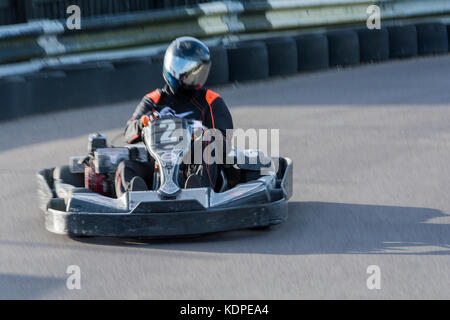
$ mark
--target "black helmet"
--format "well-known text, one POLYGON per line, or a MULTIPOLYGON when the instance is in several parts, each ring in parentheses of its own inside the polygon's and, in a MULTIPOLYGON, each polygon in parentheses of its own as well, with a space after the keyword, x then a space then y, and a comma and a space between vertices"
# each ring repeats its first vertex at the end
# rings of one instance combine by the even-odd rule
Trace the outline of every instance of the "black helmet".
POLYGON ((172 42, 166 51, 164 59, 163 75, 166 82, 170 87, 173 92, 175 92, 181 89, 186 90, 199 89, 204 85, 208 77, 211 65, 210 54, 208 47, 200 41, 192 37, 181 37, 172 42))

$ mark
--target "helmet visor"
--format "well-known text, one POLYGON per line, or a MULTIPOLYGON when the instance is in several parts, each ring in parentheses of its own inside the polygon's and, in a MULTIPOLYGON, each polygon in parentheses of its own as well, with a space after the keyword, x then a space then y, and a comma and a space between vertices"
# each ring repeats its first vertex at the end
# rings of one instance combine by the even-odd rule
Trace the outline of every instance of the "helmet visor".
POLYGON ((181 57, 177 56, 172 53, 166 55, 164 62, 164 66, 165 70, 171 74, 175 79, 181 82, 184 86, 191 87, 196 87, 204 85, 208 77, 211 65, 211 61, 202 61, 190 59, 187 57, 181 57))

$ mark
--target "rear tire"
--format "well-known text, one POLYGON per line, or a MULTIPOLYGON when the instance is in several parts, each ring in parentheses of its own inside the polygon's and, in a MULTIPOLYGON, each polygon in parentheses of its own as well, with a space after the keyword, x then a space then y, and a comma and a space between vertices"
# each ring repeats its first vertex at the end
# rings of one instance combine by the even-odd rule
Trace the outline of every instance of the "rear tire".
POLYGON ((64 182, 63 183, 71 185, 77 187, 82 188, 85 186, 84 179, 84 174, 82 173, 72 173, 70 170, 69 166, 61 166, 54 169, 53 176, 54 180, 60 179, 64 182))

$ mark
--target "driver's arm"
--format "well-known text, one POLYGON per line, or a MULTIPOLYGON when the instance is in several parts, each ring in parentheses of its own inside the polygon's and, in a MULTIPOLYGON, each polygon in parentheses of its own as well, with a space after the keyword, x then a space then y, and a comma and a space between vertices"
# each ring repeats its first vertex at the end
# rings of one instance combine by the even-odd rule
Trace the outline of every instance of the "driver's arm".
POLYGON ((158 110, 158 108, 151 98, 147 94, 141 101, 137 107, 131 119, 127 123, 125 128, 124 137, 125 135, 125 140, 128 144, 132 144, 137 143, 142 141, 141 136, 141 124, 140 120, 142 116, 150 114, 154 110, 158 110))
POLYGON ((209 119, 207 119, 207 125, 209 128, 213 128, 217 129, 221 131, 224 137, 226 137, 226 130, 233 129, 233 122, 231 114, 222 97, 218 97, 218 98, 214 100, 211 104, 211 112, 209 119))
POLYGON ((219 130, 222 134, 223 144, 222 154, 224 163, 226 160, 226 155, 231 147, 232 140, 231 142, 232 135, 227 135, 227 130, 232 130, 234 126, 231 114, 226 104, 222 98, 219 95, 210 105, 210 112, 209 116, 206 120, 206 126, 211 129, 219 130))

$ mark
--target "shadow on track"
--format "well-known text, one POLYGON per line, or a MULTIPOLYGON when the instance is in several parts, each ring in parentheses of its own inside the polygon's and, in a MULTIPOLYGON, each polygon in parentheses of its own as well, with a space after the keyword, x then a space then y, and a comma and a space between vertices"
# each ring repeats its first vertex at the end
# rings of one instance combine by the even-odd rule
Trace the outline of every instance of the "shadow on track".
POLYGON ((320 254, 401 254, 424 255, 450 255, 450 224, 431 223, 429 219, 442 218, 446 219, 450 216, 438 210, 425 208, 316 202, 291 202, 289 209, 289 218, 287 222, 273 227, 268 230, 250 230, 213 234, 194 238, 176 239, 141 239, 95 238, 73 238, 87 244, 110 246, 127 246, 165 250, 190 251, 194 252, 293 255, 320 254))
POLYGON ((0 274, 0 299, 37 299, 41 298, 53 290, 65 287, 66 283, 66 279, 64 278, 33 276, 18 274, 0 274))

